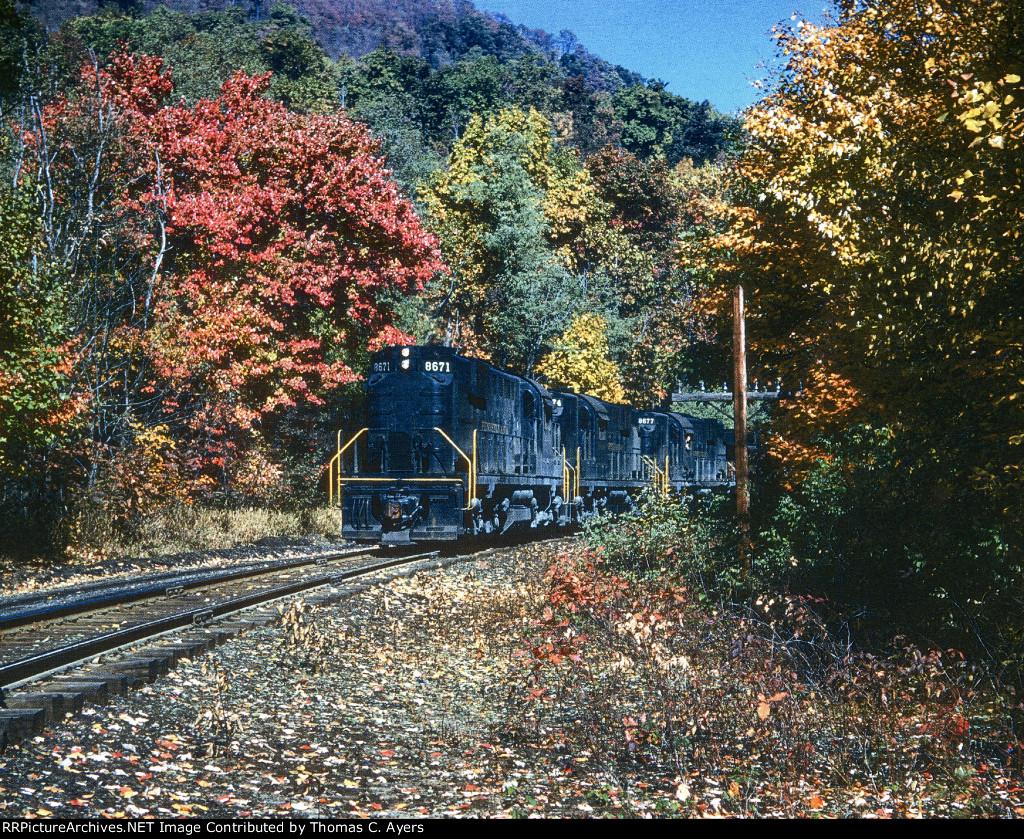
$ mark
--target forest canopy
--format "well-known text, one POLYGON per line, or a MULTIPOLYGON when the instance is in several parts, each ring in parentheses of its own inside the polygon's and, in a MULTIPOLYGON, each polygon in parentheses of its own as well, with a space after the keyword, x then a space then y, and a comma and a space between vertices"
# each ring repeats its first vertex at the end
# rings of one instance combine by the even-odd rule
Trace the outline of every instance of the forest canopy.
POLYGON ((737 146, 739 122, 590 54, 570 33, 532 32, 458 2, 307 4, 302 15, 288 4, 212 5, 186 13, 170 4, 102 3, 90 14, 69 15, 60 4, 3 2, 0 212, 8 232, 0 248, 0 391, 0 453, 12 541, 23 528, 39 535, 29 551, 88 542, 89 522, 112 522, 119 539, 139 538, 146 519, 169 504, 277 504, 315 495, 323 447, 339 422, 359 408, 358 386, 370 351, 388 342, 441 341, 519 372, 536 374, 542 357, 564 387, 590 386, 553 361, 584 329, 601 350, 609 395, 648 403, 662 397, 680 370, 678 322, 694 320, 690 277, 674 270, 673 241, 690 223, 676 170, 717 172, 737 146))

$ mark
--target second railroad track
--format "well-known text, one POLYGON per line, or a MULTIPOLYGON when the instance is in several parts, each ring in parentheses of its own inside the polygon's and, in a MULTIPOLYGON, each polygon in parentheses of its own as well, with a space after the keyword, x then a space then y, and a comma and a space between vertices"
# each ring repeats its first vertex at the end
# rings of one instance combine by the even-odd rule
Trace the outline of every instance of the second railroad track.
POLYGON ((110 585, 53 603, 28 603, 0 618, 0 748, 37 733, 42 726, 78 709, 86 702, 97 702, 159 677, 173 667, 178 659, 199 654, 244 629, 278 619, 276 601, 301 595, 314 604, 340 599, 374 582, 478 557, 491 551, 442 558, 435 552, 396 556, 364 549, 240 570, 193 573, 187 578, 162 578, 155 584, 110 585))

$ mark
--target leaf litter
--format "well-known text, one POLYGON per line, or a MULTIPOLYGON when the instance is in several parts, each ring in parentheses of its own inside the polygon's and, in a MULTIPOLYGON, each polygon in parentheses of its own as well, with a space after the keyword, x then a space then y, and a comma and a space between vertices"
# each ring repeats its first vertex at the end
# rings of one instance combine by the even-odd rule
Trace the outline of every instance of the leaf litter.
POLYGON ((578 548, 555 560, 543 546, 531 546, 367 589, 337 605, 320 609, 298 603, 282 611, 282 623, 250 631, 136 692, 80 713, 0 756, 0 817, 536 817, 1024 815, 1024 788, 1013 752, 978 700, 970 708, 909 702, 879 723, 868 718, 872 703, 803 681, 743 621, 691 606, 684 593, 624 582, 594 566, 578 548))

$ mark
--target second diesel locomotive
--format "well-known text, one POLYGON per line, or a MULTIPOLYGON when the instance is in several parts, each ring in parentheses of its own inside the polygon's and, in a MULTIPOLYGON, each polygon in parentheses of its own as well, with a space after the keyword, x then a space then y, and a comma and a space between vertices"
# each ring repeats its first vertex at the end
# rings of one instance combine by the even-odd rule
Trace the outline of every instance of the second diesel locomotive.
POLYGON ((483 361, 460 356, 450 347, 390 347, 373 355, 368 382, 368 420, 363 428, 337 434, 337 449, 328 468, 331 504, 341 504, 343 535, 352 540, 393 543, 455 540, 463 536, 505 531, 514 526, 565 525, 599 512, 628 510, 639 492, 652 484, 662 492, 733 486, 722 423, 659 410, 638 410, 578 393, 551 391, 532 380, 503 372, 483 361))

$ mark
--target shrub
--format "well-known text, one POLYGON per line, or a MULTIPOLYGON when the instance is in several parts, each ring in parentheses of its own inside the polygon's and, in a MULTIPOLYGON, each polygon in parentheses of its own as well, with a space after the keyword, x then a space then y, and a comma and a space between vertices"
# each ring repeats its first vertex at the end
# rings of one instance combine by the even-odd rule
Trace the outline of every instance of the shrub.
POLYGON ((623 514, 596 516, 584 524, 584 539, 592 550, 598 551, 611 566, 621 572, 636 575, 666 575, 683 580, 697 588, 702 597, 731 598, 744 579, 736 554, 737 534, 734 526, 724 513, 724 498, 681 498, 675 495, 663 496, 652 491, 645 491, 632 511, 623 514))

